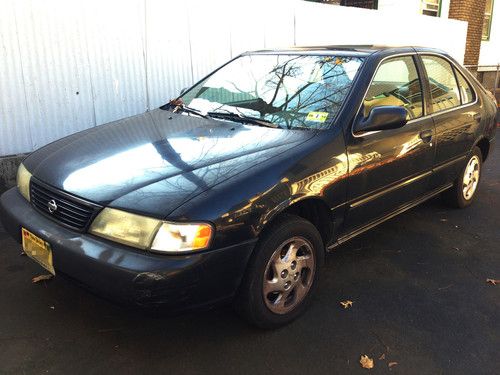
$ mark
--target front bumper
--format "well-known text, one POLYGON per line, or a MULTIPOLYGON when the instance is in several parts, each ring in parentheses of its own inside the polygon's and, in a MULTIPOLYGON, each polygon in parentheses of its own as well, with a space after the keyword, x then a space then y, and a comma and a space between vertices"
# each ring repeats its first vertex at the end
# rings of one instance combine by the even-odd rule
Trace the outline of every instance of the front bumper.
POLYGON ((6 230, 20 243, 22 226, 51 244, 54 264, 56 273, 65 274, 98 293, 116 300, 151 306, 164 306, 171 310, 181 310, 208 305, 231 298, 235 293, 240 283, 256 241, 252 241, 225 248, 187 255, 164 255, 145 252, 99 238, 89 234, 76 232, 57 224, 36 211, 19 193, 16 187, 0 196, 0 218, 6 230))

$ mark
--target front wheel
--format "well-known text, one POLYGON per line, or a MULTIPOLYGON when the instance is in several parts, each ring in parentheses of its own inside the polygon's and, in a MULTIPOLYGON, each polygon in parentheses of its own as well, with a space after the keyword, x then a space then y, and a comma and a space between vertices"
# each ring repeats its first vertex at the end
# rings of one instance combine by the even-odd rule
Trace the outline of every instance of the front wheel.
POLYGON ((322 239, 318 231, 308 220, 292 215, 284 215, 269 228, 259 242, 256 248, 240 290, 236 303, 236 307, 249 322, 261 328, 275 328, 291 322, 304 312, 311 300, 319 274, 319 268, 324 260, 324 249, 322 239))
POLYGON ((478 147, 474 147, 473 151, 469 157, 466 165, 459 177, 452 188, 444 193, 444 197, 447 203, 453 207, 464 208, 471 205, 476 195, 481 176, 482 160, 482 155, 480 150, 478 147))

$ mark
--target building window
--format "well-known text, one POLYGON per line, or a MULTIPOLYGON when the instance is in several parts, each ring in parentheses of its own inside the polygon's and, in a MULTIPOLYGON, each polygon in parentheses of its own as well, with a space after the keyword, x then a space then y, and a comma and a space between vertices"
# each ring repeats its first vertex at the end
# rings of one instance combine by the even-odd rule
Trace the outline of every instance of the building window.
POLYGON ((378 7, 378 0, 307 0, 305 1, 309 1, 329 4, 346 6, 362 8, 371 9, 377 9, 378 7))
POLYGON ((484 14, 483 25, 482 36, 482 40, 489 40, 490 38, 490 34, 492 18, 493 10, 493 0, 486 0, 485 12, 484 14))
POLYGON ((361 8, 372 9, 377 9, 378 7, 378 0, 341 0, 341 5, 361 8))
POLYGON ((440 16, 441 0, 421 0, 421 14, 431 16, 438 17, 440 16))
POLYGON ((305 1, 314 2, 323 3, 336 5, 340 5, 341 0, 307 0, 305 1))

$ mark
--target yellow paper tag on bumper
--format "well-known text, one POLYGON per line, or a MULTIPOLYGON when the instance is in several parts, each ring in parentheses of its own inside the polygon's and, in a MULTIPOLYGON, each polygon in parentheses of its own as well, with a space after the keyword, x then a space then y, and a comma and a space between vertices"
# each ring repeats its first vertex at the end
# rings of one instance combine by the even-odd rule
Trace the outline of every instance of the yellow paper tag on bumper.
POLYGON ((50 245, 42 239, 30 232, 24 228, 22 228, 22 243, 23 249, 26 255, 38 263, 52 274, 55 275, 52 252, 50 245))
POLYGON ((328 112, 309 112, 306 118, 306 121, 317 122, 324 123, 327 119, 328 116, 328 112))

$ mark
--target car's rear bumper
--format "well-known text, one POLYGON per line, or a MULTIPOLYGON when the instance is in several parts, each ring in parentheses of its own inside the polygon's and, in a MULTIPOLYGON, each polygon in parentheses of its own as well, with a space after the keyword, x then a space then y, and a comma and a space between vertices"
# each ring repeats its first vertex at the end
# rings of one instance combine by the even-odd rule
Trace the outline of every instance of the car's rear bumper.
POLYGON ((250 255, 255 245, 255 241, 247 242, 221 249, 217 249, 190 255, 164 255, 145 252, 102 239, 89 234, 76 232, 65 228, 37 212, 19 193, 15 187, 0 196, 0 218, 7 231, 20 243, 22 226, 51 244, 56 274, 62 272, 100 294, 119 300, 133 302, 142 305, 162 305, 171 310, 179 310, 206 305, 232 297, 238 288, 250 255))

